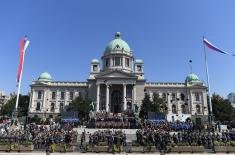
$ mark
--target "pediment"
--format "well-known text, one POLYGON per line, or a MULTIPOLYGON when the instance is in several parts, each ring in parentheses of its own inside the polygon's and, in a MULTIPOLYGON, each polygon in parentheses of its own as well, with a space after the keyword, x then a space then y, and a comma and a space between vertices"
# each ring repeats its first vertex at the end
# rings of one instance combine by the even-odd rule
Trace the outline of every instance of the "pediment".
POLYGON ((122 71, 116 70, 112 71, 108 71, 95 76, 97 78, 128 78, 137 79, 137 76, 136 76, 131 73, 127 73, 122 71))

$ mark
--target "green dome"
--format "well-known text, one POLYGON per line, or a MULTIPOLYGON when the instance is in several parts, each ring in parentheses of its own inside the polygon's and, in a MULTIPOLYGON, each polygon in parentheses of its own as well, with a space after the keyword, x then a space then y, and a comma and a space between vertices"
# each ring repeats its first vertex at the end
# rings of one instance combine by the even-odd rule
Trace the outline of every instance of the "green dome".
POLYGON ((91 63, 99 63, 99 60, 97 59, 93 59, 92 58, 91 63))
POLYGON ((196 74, 189 74, 186 78, 185 82, 190 83, 201 83, 200 79, 199 78, 196 74))
POLYGON ((108 44, 105 50, 105 54, 108 54, 112 52, 112 53, 116 50, 122 50, 123 48, 124 52, 125 53, 130 54, 131 52, 131 50, 129 46, 125 41, 121 39, 121 34, 120 32, 116 32, 115 35, 115 39, 108 43, 108 44))
POLYGON ((46 72, 42 73, 38 79, 38 81, 52 81, 52 78, 50 74, 46 72))

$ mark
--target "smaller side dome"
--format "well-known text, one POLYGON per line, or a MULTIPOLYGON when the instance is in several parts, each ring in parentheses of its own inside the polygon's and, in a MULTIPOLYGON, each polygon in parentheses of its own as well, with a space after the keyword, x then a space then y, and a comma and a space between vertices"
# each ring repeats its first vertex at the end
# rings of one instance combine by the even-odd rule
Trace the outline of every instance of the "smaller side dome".
POLYGON ((99 60, 95 58, 91 60, 91 63, 99 63, 99 60))
POLYGON ((196 74, 190 74, 186 77, 185 82, 188 83, 201 83, 200 79, 199 78, 196 74))
POLYGON ((39 76, 38 81, 52 81, 52 79, 51 75, 47 72, 44 72, 39 76))
POLYGON ((136 58, 135 63, 143 63, 143 60, 141 59, 137 59, 136 58))

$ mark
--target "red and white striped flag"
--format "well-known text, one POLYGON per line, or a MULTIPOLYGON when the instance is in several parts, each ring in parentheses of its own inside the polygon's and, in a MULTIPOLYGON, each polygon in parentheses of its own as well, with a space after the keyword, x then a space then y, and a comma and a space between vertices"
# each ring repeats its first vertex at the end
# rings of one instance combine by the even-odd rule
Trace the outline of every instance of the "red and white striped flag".
POLYGON ((205 38, 203 38, 203 43, 209 48, 213 50, 221 53, 224 54, 235 56, 234 54, 229 54, 231 53, 225 52, 225 51, 220 49, 211 43, 205 38))
POLYGON ((24 55, 27 48, 29 44, 29 42, 26 37, 25 37, 21 39, 20 46, 20 61, 18 69, 17 77, 16 80, 18 84, 21 76, 21 74, 24 61, 24 55))

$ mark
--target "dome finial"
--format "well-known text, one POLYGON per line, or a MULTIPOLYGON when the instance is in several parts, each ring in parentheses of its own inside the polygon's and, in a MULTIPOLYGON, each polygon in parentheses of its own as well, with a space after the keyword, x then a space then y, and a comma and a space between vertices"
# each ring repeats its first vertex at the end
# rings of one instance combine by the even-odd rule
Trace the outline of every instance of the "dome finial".
POLYGON ((121 33, 120 32, 116 32, 115 34, 115 38, 121 38, 121 33))

